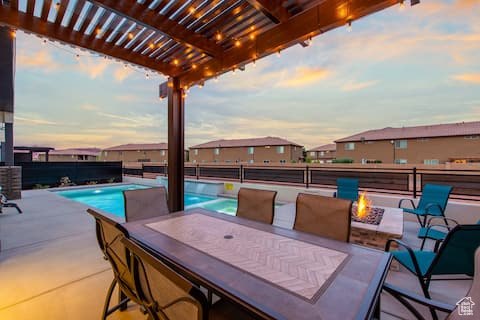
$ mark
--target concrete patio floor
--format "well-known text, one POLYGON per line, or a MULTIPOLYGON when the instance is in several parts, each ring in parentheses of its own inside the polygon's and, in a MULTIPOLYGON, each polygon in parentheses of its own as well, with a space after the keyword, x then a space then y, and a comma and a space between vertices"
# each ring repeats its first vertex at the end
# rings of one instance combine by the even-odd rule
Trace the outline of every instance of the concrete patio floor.
MULTIPOLYGON (((25 213, 19 214, 12 208, 5 208, 4 213, 0 215, 0 237, 2 249, 0 253, 0 319, 7 320, 38 319, 100 319, 107 289, 113 277, 109 263, 104 260, 96 242, 93 219, 86 213, 87 206, 62 197, 46 190, 23 191, 22 199, 16 201, 25 213)), ((433 281, 431 285, 432 298, 454 304, 467 293, 471 280, 464 281, 433 281)), ((402 306, 386 294, 382 294, 382 319, 413 319, 402 306)), ((401 269, 399 272, 390 271, 387 281, 402 288, 421 293, 418 281, 410 274, 401 269)), ((410 221, 404 221, 404 240, 415 247, 419 247, 419 242, 416 237, 417 223, 410 221)), ((108 319, 146 319, 132 303, 127 311, 113 313, 108 319)), ((428 309, 422 311, 428 316, 428 309)))

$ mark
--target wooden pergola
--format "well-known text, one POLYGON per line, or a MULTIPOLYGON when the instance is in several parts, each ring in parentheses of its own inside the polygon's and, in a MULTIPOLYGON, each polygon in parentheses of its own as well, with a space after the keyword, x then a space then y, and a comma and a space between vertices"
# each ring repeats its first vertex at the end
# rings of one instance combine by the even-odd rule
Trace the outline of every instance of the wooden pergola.
MULTIPOLYGON (((294 45, 308 46, 312 38, 337 27, 349 24, 365 16, 394 5, 403 5, 403 0, 178 0, 105 0, 101 1, 69 0, 50 0, 36 1, 0 0, 0 25, 38 35, 49 40, 79 47, 98 54, 161 73, 169 77, 168 82, 160 85, 160 97, 168 97, 168 168, 169 206, 172 211, 183 210, 184 116, 184 90, 229 71, 243 69, 245 65, 294 45)), ((410 0, 411 6, 420 0, 410 0)))

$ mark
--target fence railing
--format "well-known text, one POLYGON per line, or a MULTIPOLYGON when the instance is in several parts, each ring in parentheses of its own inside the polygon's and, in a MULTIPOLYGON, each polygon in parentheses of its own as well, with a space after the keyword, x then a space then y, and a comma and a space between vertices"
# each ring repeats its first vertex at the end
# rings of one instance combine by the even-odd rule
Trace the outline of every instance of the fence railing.
MULTIPOLYGON (((452 198, 474 200, 480 200, 480 168, 468 166, 464 168, 457 166, 453 168, 426 166, 380 165, 320 165, 292 164, 276 166, 270 165, 234 164, 230 165, 218 164, 187 164, 185 168, 185 174, 187 178, 224 180, 231 181, 258 183, 266 183, 310 187, 336 188, 336 179, 341 177, 354 178, 358 179, 360 189, 382 193, 391 193, 409 195, 415 198, 420 195, 423 185, 429 183, 449 185, 453 187, 452 198)), ((140 176, 146 178, 153 178, 158 175, 168 175, 168 164, 125 164, 123 170, 124 175, 140 176)))

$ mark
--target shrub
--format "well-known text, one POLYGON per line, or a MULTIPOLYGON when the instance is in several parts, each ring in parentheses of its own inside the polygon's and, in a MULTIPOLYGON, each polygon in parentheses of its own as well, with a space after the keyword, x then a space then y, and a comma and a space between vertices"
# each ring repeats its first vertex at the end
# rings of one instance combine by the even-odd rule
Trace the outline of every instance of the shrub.
POLYGON ((354 161, 353 159, 347 158, 341 158, 337 159, 333 159, 332 162, 333 163, 353 163, 354 161))
POLYGON ((97 181, 89 181, 85 183, 88 185, 96 185, 97 183, 97 181))
POLYGON ((110 178, 106 181, 109 183, 114 183, 115 182, 115 178, 110 178))
POLYGON ((76 184, 72 183, 68 176, 65 176, 60 179, 60 183, 59 186, 61 187, 72 186, 76 184))
POLYGON ((49 185, 35 184, 33 187, 33 189, 46 189, 51 187, 49 185))

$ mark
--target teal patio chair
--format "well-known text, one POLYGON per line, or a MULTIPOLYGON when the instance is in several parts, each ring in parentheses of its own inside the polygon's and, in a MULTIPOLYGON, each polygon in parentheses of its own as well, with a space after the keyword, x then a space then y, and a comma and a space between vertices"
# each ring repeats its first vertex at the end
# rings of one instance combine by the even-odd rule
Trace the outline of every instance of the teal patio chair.
MULTIPOLYGON (((416 215, 416 216, 422 228, 426 226, 427 218, 429 216, 439 216, 444 217, 444 214, 452 188, 451 186, 429 184, 425 184, 422 191, 422 195, 419 202, 416 207, 412 199, 402 199, 399 201, 398 208, 402 208, 404 213, 405 212, 416 215), (412 208, 406 208, 402 207, 402 203, 405 201, 410 201, 412 208), (421 216, 424 217, 422 222, 421 216)), ((446 226, 449 222, 445 219, 446 226)))
POLYGON ((355 203, 358 199, 358 179, 346 178, 338 178, 337 181, 337 192, 334 193, 334 197, 342 199, 350 200, 355 203))
MULTIPOLYGON (((437 252, 438 248, 440 244, 445 238, 449 231, 456 225, 458 225, 458 223, 455 219, 436 217, 431 217, 428 221, 426 226, 419 229, 418 238, 424 239, 422 241, 421 250, 423 250, 425 243, 427 239, 433 240, 435 241, 434 252, 437 252), (431 223, 435 220, 439 220, 440 219, 445 219, 452 222, 452 225, 436 224, 431 223), (442 228, 444 230, 438 230, 442 228)), ((478 220, 476 224, 480 224, 480 220, 478 220)))
MULTIPOLYGON (((403 305, 418 319, 425 320, 425 318, 410 302, 414 302, 432 309, 445 312, 449 314, 446 319, 448 320, 473 319, 473 317, 465 316, 458 312, 461 307, 461 303, 457 303, 457 306, 444 303, 428 299, 408 291, 402 289, 388 283, 384 283, 383 288, 384 291, 389 293, 403 305)), ((477 249, 475 255, 475 273, 473 282, 469 292, 461 301, 465 299, 470 299, 470 301, 480 301, 480 249, 477 249)))
POLYGON ((432 276, 441 275, 458 275, 463 274, 469 276, 473 276, 474 264, 473 265, 474 252, 480 245, 480 224, 472 225, 457 225, 448 233, 437 252, 429 251, 415 251, 405 243, 396 239, 390 239, 387 241, 385 251, 390 251, 391 242, 397 243, 400 247, 404 247, 407 250, 395 251, 392 252, 393 257, 401 263, 404 267, 417 276, 423 291, 425 297, 430 298, 428 290, 432 276))

